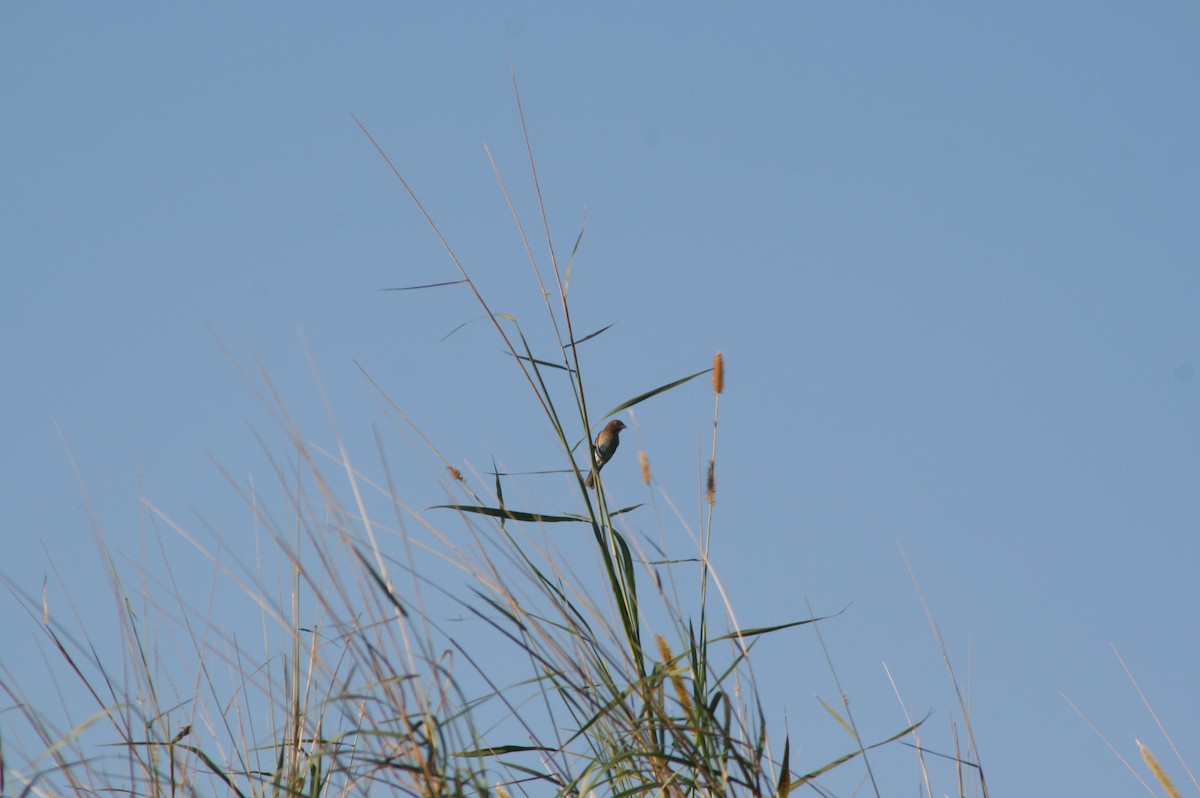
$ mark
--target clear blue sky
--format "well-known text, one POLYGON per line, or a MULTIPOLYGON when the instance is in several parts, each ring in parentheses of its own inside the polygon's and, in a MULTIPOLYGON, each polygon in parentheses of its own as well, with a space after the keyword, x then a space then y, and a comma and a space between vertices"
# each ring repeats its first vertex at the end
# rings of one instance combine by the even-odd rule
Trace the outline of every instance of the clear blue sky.
MULTIPOLYGON (((350 117, 357 114, 408 178, 497 309, 540 320, 535 285, 482 146, 490 145, 532 227, 535 220, 508 68, 516 67, 558 253, 566 254, 587 217, 571 290, 582 329, 616 325, 587 349, 594 403, 605 408, 727 355, 715 558, 744 623, 780 622, 852 604, 824 633, 868 737, 883 737, 904 725, 881 663, 887 663, 911 707, 944 729, 954 696, 897 548, 907 551, 969 692, 987 776, 994 794, 1126 796, 1141 788, 1060 697, 1066 693, 1131 758, 1134 735, 1168 753, 1109 649, 1118 646, 1193 765, 1200 761, 1200 691, 1196 690, 1200 501, 1200 7, 1193 3, 847 4, 547 4, 0 4, 0 235, 4 275, 0 320, 4 573, 35 594, 53 565, 95 629, 114 622, 81 495, 55 424, 72 452, 114 550, 136 564, 144 558, 142 495, 192 529, 212 525, 236 548, 248 516, 208 455, 242 479, 270 473, 246 424, 271 424, 209 330, 243 360, 256 351, 315 442, 333 441, 304 356, 310 349, 353 453, 373 461, 370 425, 385 416, 351 359, 358 359, 456 463, 525 471, 558 466, 546 428, 485 325, 440 338, 479 313, 463 292, 381 293, 376 289, 455 278, 444 253, 350 117)), ((793 764, 845 746, 813 696, 837 697, 812 635, 796 633, 762 645, 761 676, 794 740, 793 764)), ((711 423, 711 395, 698 383, 638 409, 642 438, 665 492, 694 508, 699 440, 711 423)), ((39 694, 35 623, 0 598, 0 661, 39 694)), ((606 471, 606 485, 631 502, 645 499, 630 445, 606 471)), ((416 507, 438 503, 423 461, 402 462, 396 465, 416 507)), ((530 504, 562 511, 566 486, 546 478, 512 489, 530 504)), ((893 752, 886 794, 914 794, 917 773, 893 752)), ((208 590, 208 566, 179 544, 178 564, 208 590)))

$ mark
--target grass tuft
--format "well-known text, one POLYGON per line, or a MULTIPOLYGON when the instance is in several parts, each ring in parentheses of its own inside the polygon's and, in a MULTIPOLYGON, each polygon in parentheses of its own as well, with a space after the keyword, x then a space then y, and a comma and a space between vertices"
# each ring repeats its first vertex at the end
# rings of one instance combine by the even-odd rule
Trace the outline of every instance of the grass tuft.
POLYGON ((131 589, 93 515, 95 538, 117 611, 118 662, 110 664, 86 623, 76 635, 38 598, 5 580, 39 630, 73 691, 65 727, 44 712, 1 670, 0 683, 27 735, 0 736, 0 794, 84 794, 292 796, 410 795, 443 798, 531 795, 786 796, 805 786, 829 795, 821 780, 851 763, 861 764, 875 784, 867 753, 913 732, 923 721, 872 742, 861 737, 846 704, 826 709, 853 737, 833 759, 802 762, 789 733, 778 746, 771 734, 777 702, 760 694, 750 653, 759 640, 824 620, 810 617, 759 627, 741 627, 709 556, 714 534, 719 399, 724 387, 724 358, 718 351, 711 368, 638 392, 597 418, 585 348, 610 328, 577 336, 567 291, 582 232, 564 269, 558 263, 518 93, 517 100, 545 247, 535 249, 501 175, 495 170, 524 247, 546 323, 523 325, 520 315, 496 313, 395 165, 360 121, 359 126, 427 221, 455 267, 458 279, 394 290, 460 290, 476 301, 538 409, 553 449, 542 471, 514 475, 495 464, 484 477, 442 451, 364 368, 396 428, 414 431, 446 501, 420 510, 399 493, 385 436, 376 430, 377 466, 352 459, 330 410, 333 445, 325 449, 306 439, 261 364, 244 372, 277 425, 281 445, 259 437, 269 468, 265 483, 224 475, 245 506, 245 526, 234 537, 184 524, 144 499, 146 522, 160 561, 142 566, 139 589, 131 589), (698 533, 679 520, 695 551, 671 557, 645 450, 638 452, 646 503, 585 489, 594 422, 679 390, 709 370, 716 400, 698 533), (178 555, 168 555, 168 542, 188 545, 211 572, 211 594, 197 599, 175 581, 178 555), (550 512, 526 506, 530 480, 550 473, 558 482, 554 500, 572 509, 550 512), (658 541, 647 544, 642 515, 650 503, 658 541))

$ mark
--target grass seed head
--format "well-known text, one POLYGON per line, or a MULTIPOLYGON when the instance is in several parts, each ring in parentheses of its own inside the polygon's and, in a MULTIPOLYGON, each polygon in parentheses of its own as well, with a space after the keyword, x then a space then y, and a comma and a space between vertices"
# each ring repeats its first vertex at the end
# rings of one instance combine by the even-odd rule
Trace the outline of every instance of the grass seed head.
POLYGON ((1168 796, 1171 798, 1180 798, 1180 793, 1171 781, 1157 760, 1149 750, 1140 741, 1135 739, 1143 759, 1168 796))

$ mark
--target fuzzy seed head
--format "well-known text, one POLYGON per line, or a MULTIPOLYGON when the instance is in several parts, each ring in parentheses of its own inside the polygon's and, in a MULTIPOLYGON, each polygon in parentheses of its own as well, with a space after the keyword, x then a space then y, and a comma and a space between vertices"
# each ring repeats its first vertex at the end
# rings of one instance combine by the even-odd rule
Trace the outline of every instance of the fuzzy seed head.
POLYGON ((640 450, 638 456, 642 479, 645 485, 649 485, 651 481, 651 472, 647 455, 644 450, 640 450))
POLYGON ((724 376, 723 353, 718 351, 714 358, 712 373, 712 381, 714 392, 717 396, 722 393, 724 384, 724 376))
POLYGON ((447 469, 451 477, 457 481, 464 482, 464 477, 460 470, 455 467, 447 465, 447 469))
POLYGON ((1170 798, 1180 798, 1180 794, 1150 750, 1143 745, 1140 741, 1135 739, 1143 759, 1153 774, 1170 798))
POLYGON ((706 481, 706 494, 707 500, 710 506, 715 504, 715 461, 710 460, 706 481))
POLYGON ((661 633, 655 635, 655 641, 660 657, 665 664, 670 662, 673 658, 673 654, 668 643, 661 633))
POLYGON ((674 657, 669 645, 663 635, 659 634, 656 637, 656 643, 660 657, 668 671, 670 680, 681 706, 687 715, 691 716, 692 706, 686 686, 681 676, 678 668, 670 664, 674 657))

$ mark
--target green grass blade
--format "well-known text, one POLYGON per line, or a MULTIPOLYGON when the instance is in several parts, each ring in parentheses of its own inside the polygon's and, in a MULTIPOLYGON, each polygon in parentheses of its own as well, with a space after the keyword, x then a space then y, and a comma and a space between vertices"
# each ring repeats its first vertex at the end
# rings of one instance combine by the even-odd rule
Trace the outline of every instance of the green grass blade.
POLYGON ((855 736, 853 729, 849 725, 831 705, 818 696, 817 699, 822 706, 830 715, 847 733, 853 737, 855 736))
POLYGON ((780 773, 777 785, 776 794, 777 798, 782 798, 790 793, 790 787, 791 775, 789 762, 790 758, 790 737, 785 736, 784 747, 780 769, 780 773))
POLYGON ((531 357, 518 355, 514 355, 517 359, 526 361, 534 365, 539 365, 570 372, 575 371, 570 367, 531 357))
POLYGON ((464 278, 457 280, 429 284, 399 287, 390 287, 377 290, 390 292, 397 291, 408 291, 462 284, 467 282, 464 278))
POLYGON ((605 414, 602 418, 608 418, 623 410, 636 405, 659 394, 672 389, 689 381, 712 371, 710 368, 682 378, 639 395, 615 407, 605 414))
POLYGON ((582 337, 573 342, 572 346, 576 346, 590 339, 598 336, 612 327, 615 323, 604 326, 596 331, 582 337))
POLYGON ((573 267, 574 259, 579 249, 586 227, 586 218, 585 218, 567 261, 563 285, 563 297, 564 303, 569 293, 569 288, 573 267))
POLYGON ((579 522, 582 518, 571 516, 549 515, 525 512, 491 507, 453 504, 449 505, 436 505, 428 509, 452 509, 464 512, 475 513, 508 520, 548 523, 569 522, 579 522))
POLYGON ((796 621, 765 627, 754 627, 735 631, 712 639, 711 642, 716 642, 738 638, 746 638, 766 634, 785 629, 801 626, 834 618, 843 613, 844 609, 832 615, 796 621))
POLYGON ((514 753, 535 752, 553 753, 556 749, 547 746, 527 745, 500 745, 465 751, 455 752, 453 756, 470 757, 488 757, 514 753))

